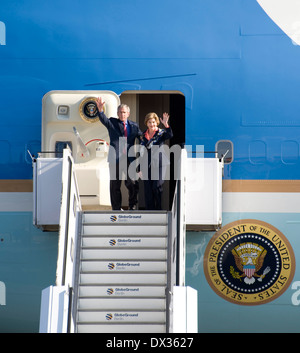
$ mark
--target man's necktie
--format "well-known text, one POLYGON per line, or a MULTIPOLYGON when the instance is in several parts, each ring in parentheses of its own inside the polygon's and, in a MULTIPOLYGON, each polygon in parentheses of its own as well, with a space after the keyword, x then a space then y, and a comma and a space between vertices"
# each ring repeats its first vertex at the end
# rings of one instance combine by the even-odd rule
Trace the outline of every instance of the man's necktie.
MULTIPOLYGON (((127 139, 128 132, 127 131, 126 123, 124 122, 123 122, 124 128, 124 135, 127 139)), ((127 150, 127 149, 124 145, 123 153, 125 154, 127 150)))
POLYGON ((127 137, 127 129, 126 124, 127 123, 123 122, 124 126, 124 136, 127 137))

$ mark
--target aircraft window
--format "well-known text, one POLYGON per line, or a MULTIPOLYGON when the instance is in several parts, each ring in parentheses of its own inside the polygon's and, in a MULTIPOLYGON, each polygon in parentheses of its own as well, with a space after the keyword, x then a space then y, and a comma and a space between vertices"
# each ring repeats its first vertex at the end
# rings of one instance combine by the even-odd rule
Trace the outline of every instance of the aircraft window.
POLYGON ((70 141, 56 141, 55 146, 55 157, 57 158, 61 158, 63 154, 63 148, 64 150, 67 146, 68 145, 72 151, 72 142, 70 141))
POLYGON ((229 164, 233 161, 233 144, 231 141, 227 140, 221 140, 216 143, 216 150, 218 154, 218 158, 223 158, 224 156, 224 163, 229 164))

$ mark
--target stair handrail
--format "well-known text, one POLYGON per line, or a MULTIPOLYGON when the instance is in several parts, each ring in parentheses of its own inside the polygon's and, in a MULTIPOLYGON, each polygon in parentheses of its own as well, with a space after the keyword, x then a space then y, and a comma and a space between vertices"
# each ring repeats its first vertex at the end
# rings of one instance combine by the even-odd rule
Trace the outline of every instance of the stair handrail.
POLYGON ((173 332, 173 299, 173 290, 174 286, 185 286, 185 239, 186 235, 185 222, 185 163, 187 156, 187 151, 182 148, 180 159, 177 164, 179 177, 176 183, 173 198, 172 209, 169 213, 168 221, 169 223, 168 246, 168 255, 167 278, 167 289, 166 293, 167 299, 167 322, 166 326, 167 332, 173 332))
POLYGON ((63 152, 62 185, 62 193, 60 219, 59 244, 57 265, 56 282, 56 286, 64 286, 68 288, 69 304, 69 309, 63 314, 69 316, 64 320, 67 320, 67 332, 74 330, 74 320, 72 317, 72 313, 73 299, 75 294, 73 288, 74 288, 75 274, 74 276, 77 255, 78 231, 78 219, 81 214, 81 205, 76 176, 74 168, 74 162, 71 150, 67 147, 63 152))

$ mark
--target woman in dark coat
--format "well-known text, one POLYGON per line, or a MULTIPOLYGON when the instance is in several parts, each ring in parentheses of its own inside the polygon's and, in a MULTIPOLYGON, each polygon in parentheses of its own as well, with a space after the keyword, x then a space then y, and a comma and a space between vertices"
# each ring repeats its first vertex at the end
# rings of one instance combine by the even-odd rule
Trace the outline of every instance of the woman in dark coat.
POLYGON ((161 201, 164 179, 167 166, 170 164, 168 156, 164 152, 163 148, 159 149, 159 147, 163 145, 165 141, 173 137, 173 134, 171 128, 168 123, 169 119, 169 113, 163 113, 163 119, 159 119, 156 113, 150 113, 146 115, 144 123, 147 127, 141 138, 141 145, 146 148, 148 161, 148 177, 143 177, 144 181, 144 185, 146 209, 151 210, 161 210, 162 208, 161 201), (160 121, 164 125, 165 129, 158 128, 160 121))

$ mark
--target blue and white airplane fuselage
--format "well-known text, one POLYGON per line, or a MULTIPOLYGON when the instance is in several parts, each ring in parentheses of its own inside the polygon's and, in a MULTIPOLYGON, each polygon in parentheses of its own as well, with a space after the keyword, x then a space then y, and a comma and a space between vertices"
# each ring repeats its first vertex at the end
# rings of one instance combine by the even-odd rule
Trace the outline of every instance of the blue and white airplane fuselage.
MULTIPOLYGON (((298 1, 236 0, 192 0, 186 3, 168 0, 158 1, 125 1, 117 0, 100 5, 93 0, 76 3, 66 0, 46 3, 30 0, 26 4, 14 1, 0 4, 0 204, 0 332, 38 332, 41 290, 55 282, 58 247, 58 232, 43 231, 33 225, 33 206, 32 160, 28 151, 35 156, 49 146, 43 146, 42 97, 49 97, 49 92, 64 91, 110 91, 131 107, 131 118, 139 123, 142 129, 145 114, 153 110, 160 114, 168 110, 174 135, 171 145, 189 146, 194 152, 200 145, 204 152, 230 153, 225 157, 222 185, 222 225, 218 230, 186 231, 186 284, 198 290, 198 332, 299 332, 300 278, 299 268, 300 200, 300 103, 298 95, 300 88, 300 51, 298 1)), ((95 139, 107 139, 101 123, 97 122, 93 134, 82 120, 77 127, 85 143, 95 139)), ((64 131, 73 136, 72 123, 65 119, 64 103, 58 103, 62 110, 54 112, 64 131)))

